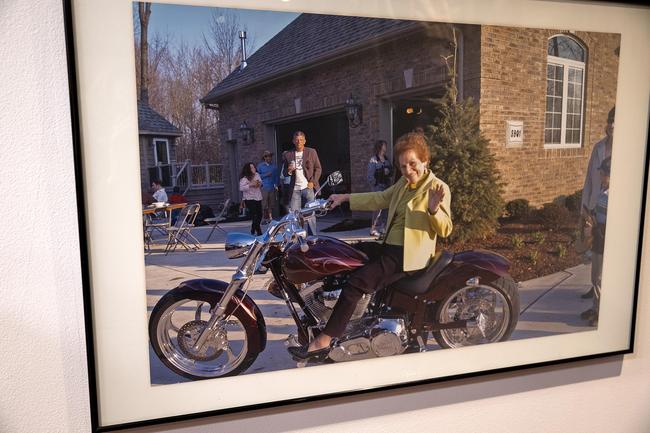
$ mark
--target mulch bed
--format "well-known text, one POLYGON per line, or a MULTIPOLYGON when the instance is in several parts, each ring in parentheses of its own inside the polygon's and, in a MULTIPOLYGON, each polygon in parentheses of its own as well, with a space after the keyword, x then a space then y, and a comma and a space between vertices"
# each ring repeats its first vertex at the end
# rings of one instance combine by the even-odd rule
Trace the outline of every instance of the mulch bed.
POLYGON ((545 228, 539 223, 534 221, 510 221, 502 218, 500 227, 497 232, 483 240, 476 240, 464 242, 447 243, 443 241, 444 248, 454 252, 476 249, 486 249, 500 254, 508 259, 511 263, 510 274, 517 281, 524 281, 558 272, 582 263, 582 257, 577 252, 575 246, 578 227, 577 222, 572 225, 567 225, 553 230, 545 228))

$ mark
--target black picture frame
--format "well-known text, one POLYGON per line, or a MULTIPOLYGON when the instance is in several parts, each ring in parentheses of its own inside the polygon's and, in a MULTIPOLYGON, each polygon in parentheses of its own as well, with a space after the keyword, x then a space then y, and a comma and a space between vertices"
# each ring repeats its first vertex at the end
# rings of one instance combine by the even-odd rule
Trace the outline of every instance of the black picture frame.
MULTIPOLYGON (((84 302, 92 431, 110 431, 288 405, 304 402, 360 395, 376 391, 408 388, 418 385, 520 370, 632 353, 634 349, 636 314, 648 177, 647 131, 648 127, 647 84, 641 94, 631 99, 629 90, 619 86, 617 110, 636 120, 643 119, 625 133, 634 140, 634 148, 642 150, 643 156, 637 153, 631 157, 637 162, 629 169, 635 190, 628 199, 632 201, 637 212, 624 221, 631 222, 631 229, 622 234, 615 247, 625 243, 634 245, 633 263, 625 264, 631 273, 629 280, 633 286, 627 287, 630 297, 626 300, 629 313, 624 321, 628 331, 625 337, 610 348, 581 355, 574 355, 507 366, 489 367, 483 369, 367 386, 351 386, 346 389, 322 392, 307 392, 303 395, 235 406, 214 408, 204 407, 194 412, 148 415, 140 417, 113 415, 107 422, 104 413, 106 404, 102 399, 102 387, 114 378, 107 368, 101 341, 108 337, 97 335, 107 331, 100 328, 110 311, 104 311, 101 302, 106 299, 105 286, 98 276, 106 272, 104 261, 106 250, 97 236, 100 226, 94 215, 101 206, 93 196, 101 182, 113 184, 105 179, 97 179, 93 172, 98 168, 96 156, 89 156, 89 148, 95 140, 96 126, 88 126, 97 121, 89 87, 96 87, 92 77, 93 69, 88 67, 87 50, 81 41, 93 31, 83 19, 91 15, 96 16, 107 10, 120 10, 117 21, 124 25, 124 13, 130 11, 130 2, 105 1, 93 11, 86 0, 63 0, 75 166, 84 302)), ((627 5, 597 5, 586 3, 559 6, 587 14, 602 7, 609 7, 610 18, 616 22, 621 34, 631 36, 621 44, 629 43, 638 30, 639 23, 625 22, 627 5)), ((122 133, 137 126, 133 111, 121 119, 128 118, 128 126, 117 124, 114 118, 103 119, 108 130, 122 133)), ((648 72, 635 70, 635 63, 626 56, 621 62, 621 80, 648 72)), ((473 7, 465 4, 467 22, 478 23, 473 7)), ((439 17, 433 7, 413 18, 419 19, 439 17)), ((255 5, 270 6, 264 0, 241 0, 242 7, 255 5)), ((123 42, 133 36, 129 34, 110 47, 126 47, 123 42)), ((296 7, 314 12, 320 7, 303 4, 296 7)), ((392 17, 397 12, 387 7, 392 3, 387 0, 385 16, 392 17)), ((333 5, 327 12, 334 13, 346 8, 333 5)), ((553 2, 538 2, 540 8, 550 8, 553 2)), ((464 22, 454 19, 457 9, 451 11, 447 17, 455 22, 464 22)), ((559 19, 548 24, 556 27, 567 21, 559 19)), ((622 119, 621 125, 632 124, 632 119, 622 119)), ((102 17, 109 21, 115 18, 111 13, 102 17)), ((201 386, 201 392, 207 392, 211 385, 201 386)), ((132 29, 123 28, 119 31, 131 33, 132 29)), ((131 226, 138 215, 132 214, 131 226)), ((123 75, 112 78, 118 80, 127 77, 123 75)), ((645 49, 640 57, 648 56, 645 49)), ((113 106, 120 101, 109 101, 113 106)), ((107 77, 98 77, 98 83, 107 77)), ((578 29, 584 21, 579 20, 578 29)))

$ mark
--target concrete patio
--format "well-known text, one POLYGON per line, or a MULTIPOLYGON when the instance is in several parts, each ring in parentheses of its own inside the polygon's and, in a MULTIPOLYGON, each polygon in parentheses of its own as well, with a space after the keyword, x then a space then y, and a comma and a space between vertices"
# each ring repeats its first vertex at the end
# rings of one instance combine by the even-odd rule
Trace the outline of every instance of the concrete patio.
MULTIPOLYGON (((591 306, 591 299, 584 300, 579 297, 590 287, 590 265, 580 265, 560 272, 528 281, 519 282, 521 306, 519 322, 511 339, 521 339, 584 331, 592 329, 586 321, 580 319, 580 313, 591 306)), ((167 291, 177 286, 181 281, 194 278, 208 278, 229 281, 241 259, 230 260, 225 257, 224 250, 225 233, 215 229, 209 243, 204 243, 198 251, 188 252, 181 248, 167 255, 162 254, 163 245, 154 245, 152 252, 145 255, 148 313, 167 291)), ((268 334, 267 347, 245 374, 285 369, 297 367, 285 349, 284 341, 288 335, 295 332, 296 328, 284 302, 271 295, 262 287, 271 274, 254 276, 248 294, 259 306, 265 318, 268 334)), ((165 367, 150 348, 151 374, 151 384, 165 384, 186 381, 165 367)), ((372 240, 365 228, 346 232, 325 233, 343 240, 372 240)), ((221 224, 226 231, 248 233, 250 225, 249 221, 221 224)), ((197 227, 192 233, 203 243, 208 236, 211 227, 197 227)), ((337 222, 341 219, 330 216, 318 220, 319 231, 337 222)), ((431 350, 439 350, 438 346, 433 342, 427 347, 431 350)))

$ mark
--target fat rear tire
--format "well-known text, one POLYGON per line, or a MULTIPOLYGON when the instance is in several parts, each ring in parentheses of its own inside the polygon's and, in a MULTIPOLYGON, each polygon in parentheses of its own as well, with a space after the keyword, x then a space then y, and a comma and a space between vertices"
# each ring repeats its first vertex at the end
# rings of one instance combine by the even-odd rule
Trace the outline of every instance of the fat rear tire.
MULTIPOLYGON (((440 330, 432 332, 433 336, 440 346, 444 348, 448 348, 468 346, 508 340, 512 334, 518 322, 520 306, 519 295, 517 285, 510 275, 501 277, 492 282, 478 286, 485 289, 480 292, 487 294, 491 294, 503 303, 504 319, 507 323, 503 323, 498 328, 494 335, 490 335, 482 341, 475 341, 469 340, 463 343, 462 338, 454 338, 455 330, 440 330)), ((462 298, 463 293, 467 293, 472 291, 471 287, 466 286, 455 289, 439 303, 436 309, 435 318, 438 323, 445 323, 453 320, 449 316, 453 309, 450 309, 454 301, 462 298)), ((467 317, 456 317, 455 320, 467 319, 467 317)), ((469 305, 469 303, 462 304, 457 302, 456 305, 469 305)))

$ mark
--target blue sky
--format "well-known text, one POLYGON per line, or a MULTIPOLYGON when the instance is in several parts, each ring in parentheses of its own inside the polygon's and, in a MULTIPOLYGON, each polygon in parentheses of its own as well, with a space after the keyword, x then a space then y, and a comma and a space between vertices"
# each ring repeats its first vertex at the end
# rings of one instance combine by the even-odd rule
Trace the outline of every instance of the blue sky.
MULTIPOLYGON (((182 40, 191 45, 202 44, 202 33, 208 33, 211 13, 216 8, 193 6, 152 3, 149 31, 149 35, 169 33, 172 44, 176 45, 182 40)), ((299 15, 298 13, 279 12, 256 10, 222 8, 222 10, 231 11, 237 15, 240 22, 247 27, 247 38, 254 40, 256 49, 260 47, 299 15)), ((251 47, 247 44, 247 56, 252 55, 251 47)))

